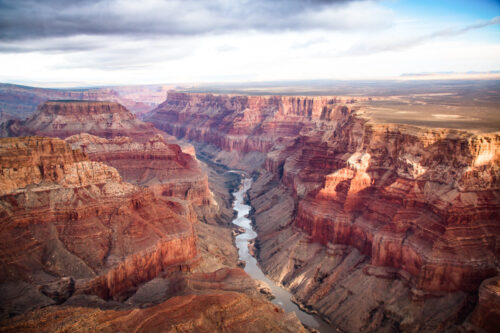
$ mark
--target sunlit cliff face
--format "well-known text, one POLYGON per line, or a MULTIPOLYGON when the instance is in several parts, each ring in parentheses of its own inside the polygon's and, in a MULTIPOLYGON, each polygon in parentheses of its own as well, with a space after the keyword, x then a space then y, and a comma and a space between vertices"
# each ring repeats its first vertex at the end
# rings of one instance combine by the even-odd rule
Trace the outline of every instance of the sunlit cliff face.
POLYGON ((478 155, 474 161, 474 166, 476 167, 485 165, 490 164, 493 160, 495 156, 495 154, 494 150, 490 147, 487 148, 490 148, 483 151, 478 155))

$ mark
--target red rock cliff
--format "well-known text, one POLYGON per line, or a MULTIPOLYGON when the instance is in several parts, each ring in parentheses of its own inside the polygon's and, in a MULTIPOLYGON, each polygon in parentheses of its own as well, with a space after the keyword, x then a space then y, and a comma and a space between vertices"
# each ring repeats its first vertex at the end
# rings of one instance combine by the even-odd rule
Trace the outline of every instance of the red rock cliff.
MULTIPOLYGON (((86 307, 66 305, 47 307, 1 322, 3 332, 32 332, 62 330, 88 330, 104 332, 129 331, 140 331, 149 332, 153 331, 226 332, 306 332, 293 312, 287 314, 281 309, 256 294, 255 282, 241 269, 222 269, 210 274, 193 274, 177 283, 184 292, 159 304, 134 309, 126 308, 102 309, 95 307, 86 307), (239 292, 242 288, 246 292, 239 292)), ((165 293, 165 290, 158 290, 157 294, 165 293)))
MULTIPOLYGON (((354 101, 335 98, 231 96, 169 92, 167 100, 146 117, 157 126, 176 136, 218 146, 221 150, 243 152, 259 151, 267 154, 264 167, 278 178, 282 186, 292 191, 295 206, 290 207, 293 224, 309 236, 311 240, 324 245, 348 245, 368 257, 372 267, 394 268, 410 285, 414 295, 464 291, 476 293, 483 279, 496 275, 498 270, 500 231, 500 137, 499 133, 480 135, 454 130, 426 129, 405 125, 375 124, 358 116, 354 101)), ((260 235, 269 241, 279 236, 260 235)))
POLYGON ((117 169, 121 175, 126 181, 144 186, 153 186, 159 188, 164 195, 173 196, 187 200, 197 207, 202 206, 210 207, 213 203, 212 195, 209 189, 207 176, 200 168, 197 161, 190 155, 182 152, 177 144, 167 143, 162 136, 158 134, 143 143, 134 141, 128 137, 118 137, 111 139, 100 138, 86 133, 82 133, 64 139, 74 148, 79 148, 85 152, 91 160, 103 162, 117 169))
POLYGON ((255 96, 229 96, 205 94, 188 94, 169 91, 167 100, 150 113, 146 115, 144 119, 152 122, 159 128, 175 136, 206 143, 212 143, 225 150, 234 150, 243 152, 256 151, 267 152, 275 145, 277 140, 295 139, 301 131, 307 130, 310 122, 322 119, 336 121, 338 117, 350 112, 348 108, 337 103, 337 99, 324 97, 306 98, 297 97, 255 96))
POLYGON ((126 181, 143 186, 157 186, 156 190, 165 195, 174 196, 191 202, 201 215, 212 215, 217 213, 217 208, 213 203, 212 195, 208 187, 207 177, 199 167, 194 156, 183 153, 174 138, 155 128, 152 124, 142 122, 120 104, 112 102, 82 101, 50 101, 41 105, 35 113, 27 120, 10 127, 10 135, 41 135, 64 138, 71 136, 68 140, 74 148, 80 148, 87 153, 91 160, 103 162, 116 168, 126 181))
POLYGON ((149 140, 150 136, 163 133, 154 128, 151 124, 140 121, 129 111, 119 103, 111 102, 89 101, 71 101, 48 101, 38 107, 37 111, 24 121, 10 125, 10 128, 6 129, 4 134, 8 134, 12 136, 29 135, 36 135, 53 136, 63 138, 72 135, 82 133, 88 133, 102 137, 109 138, 120 136, 127 136, 131 137, 135 140, 141 142, 149 140))
MULTIPOLYGON (((176 201, 172 201, 148 189, 143 189, 123 181, 115 169, 99 162, 89 161, 84 153, 79 150, 72 150, 69 145, 60 139, 37 137, 0 139, 0 204, 1 237, 0 254, 0 283, 12 293, 25 288, 25 295, 33 295, 29 307, 51 302, 37 290, 40 286, 57 281, 64 276, 76 280, 77 291, 95 293, 104 297, 119 297, 123 292, 153 278, 170 267, 187 267, 197 257, 196 237, 193 231, 194 214, 188 206, 176 201)), ((1 308, 9 310, 9 302, 19 302, 4 295, 1 308)))

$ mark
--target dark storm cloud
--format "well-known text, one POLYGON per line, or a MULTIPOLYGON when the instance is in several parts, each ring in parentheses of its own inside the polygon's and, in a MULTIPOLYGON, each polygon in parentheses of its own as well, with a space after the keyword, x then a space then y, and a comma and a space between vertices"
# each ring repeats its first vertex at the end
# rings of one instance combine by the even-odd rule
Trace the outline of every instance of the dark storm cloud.
POLYGON ((291 30, 303 30, 316 28, 327 29, 343 29, 340 25, 333 20, 312 18, 311 15, 320 11, 344 5, 351 0, 230 0, 172 0, 168 1, 154 0, 135 1, 103 0, 99 1, 81 0, 72 1, 58 0, 0 0, 0 40, 7 41, 32 40, 43 38, 65 37, 77 35, 95 35, 106 36, 110 35, 143 36, 166 36, 195 35, 211 33, 222 33, 241 30, 276 31, 291 30))

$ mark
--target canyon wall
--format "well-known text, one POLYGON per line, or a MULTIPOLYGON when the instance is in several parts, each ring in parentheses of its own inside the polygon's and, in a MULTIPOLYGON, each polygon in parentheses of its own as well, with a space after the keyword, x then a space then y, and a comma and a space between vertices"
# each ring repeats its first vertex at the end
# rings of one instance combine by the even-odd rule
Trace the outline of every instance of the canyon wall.
POLYGON ((12 123, 6 135, 13 136, 41 135, 65 139, 75 148, 79 148, 87 154, 91 160, 102 162, 115 168, 126 181, 143 186, 153 186, 164 195, 174 196, 190 201, 202 215, 214 215, 217 208, 214 204, 208 185, 207 175, 203 173, 194 157, 183 152, 174 138, 157 129, 151 124, 142 121, 120 104, 112 102, 82 101, 50 101, 41 105, 36 112, 23 122, 12 123))
POLYGON ((305 305, 322 313, 334 325, 346 331, 419 330, 443 330, 460 325, 471 312, 481 282, 498 274, 500 223, 500 133, 492 133, 480 135, 458 130, 422 128, 403 124, 381 124, 362 117, 356 100, 344 97, 234 96, 169 92, 167 100, 145 117, 158 127, 178 137, 205 144, 212 157, 229 166, 258 171, 260 175, 250 193, 259 235, 261 265, 271 277, 289 287, 305 305), (251 168, 242 161, 251 154, 262 154, 251 168))
MULTIPOLYGON (((36 295, 42 303, 52 301, 39 290, 69 276, 76 283, 76 292, 91 292, 107 298, 118 297, 125 291, 153 278, 168 267, 182 264, 187 265, 196 260, 197 254, 193 224, 196 218, 187 206, 159 195, 150 190, 140 188, 122 180, 117 170, 102 163, 89 161, 80 150, 72 150, 69 145, 60 139, 37 137, 0 139, 0 151, 1 217, 2 221, 1 282, 11 294, 26 288, 36 295)), ((9 301, 18 302, 2 294, 2 307, 4 311, 9 309, 9 301)), ((35 307, 41 305, 34 301, 26 306, 35 307)))
POLYGON ((84 133, 88 133, 102 137, 111 138, 118 136, 127 136, 131 137, 135 140, 143 142, 148 140, 151 135, 164 133, 154 128, 151 124, 142 122, 122 105, 114 102, 85 101, 68 100, 64 101, 49 101, 40 105, 36 111, 23 121, 12 121, 3 125, 1 136, 28 136, 32 135, 47 136, 53 136, 63 138, 75 134, 84 133))
POLYGON ((0 239, 0 316, 2 331, 55 330, 63 326, 67 329, 127 330, 131 327, 148 331, 159 327, 170 330, 183 330, 187 328, 209 331, 219 328, 234 330, 237 326, 246 331, 262 330, 305 332, 295 314, 287 314, 267 301, 259 286, 242 270, 236 269, 237 255, 229 229, 197 222, 201 219, 213 223, 232 216, 226 210, 223 217, 209 188, 207 175, 201 168, 190 146, 185 154, 172 137, 139 120, 121 105, 108 102, 55 101, 45 103, 26 121, 16 123, 9 134, 28 135, 39 134, 66 139, 32 136, 0 139, 0 239))
POLYGON ((108 139, 102 138, 85 133, 82 133, 65 138, 66 142, 70 143, 73 148, 79 148, 88 155, 90 160, 102 162, 117 169, 122 177, 129 182, 143 186, 147 186, 159 191, 164 195, 173 196, 188 201, 198 209, 204 206, 208 209, 215 205, 208 184, 207 176, 200 168, 197 161, 192 155, 184 153, 177 144, 168 143, 159 133, 151 137, 148 142, 141 143, 124 136, 108 139))
POLYGON ((242 270, 237 268, 229 269, 225 268, 208 274, 198 273, 179 277, 174 281, 157 279, 144 286, 124 305, 111 308, 79 306, 76 298, 61 306, 50 306, 0 322, 3 332, 32 332, 61 330, 76 331, 94 331, 105 332, 130 331, 153 332, 157 331, 180 332, 290 332, 305 333, 304 329, 294 314, 285 314, 283 310, 267 301, 259 295, 254 281, 242 270), (165 301, 160 301, 168 292, 174 295, 165 301))

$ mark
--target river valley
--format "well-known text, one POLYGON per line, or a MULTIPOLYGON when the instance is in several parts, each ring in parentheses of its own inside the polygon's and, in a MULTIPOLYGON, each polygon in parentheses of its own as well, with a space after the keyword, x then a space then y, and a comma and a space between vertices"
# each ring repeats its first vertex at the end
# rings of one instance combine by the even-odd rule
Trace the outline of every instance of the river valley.
POLYGON ((330 332, 335 330, 321 319, 315 316, 302 311, 296 304, 291 301, 292 294, 268 278, 262 271, 258 265, 256 259, 249 251, 249 242, 257 237, 257 233, 253 229, 250 219, 247 217, 252 207, 246 204, 244 198, 247 191, 251 188, 252 182, 252 178, 244 178, 240 187, 237 191, 233 193, 234 197, 233 209, 238 213, 232 223, 244 229, 245 232, 237 236, 235 241, 237 246, 239 259, 245 262, 245 266, 244 270, 253 278, 265 282, 271 290, 274 298, 272 302, 282 307, 287 312, 294 312, 303 324, 320 332, 330 332))

